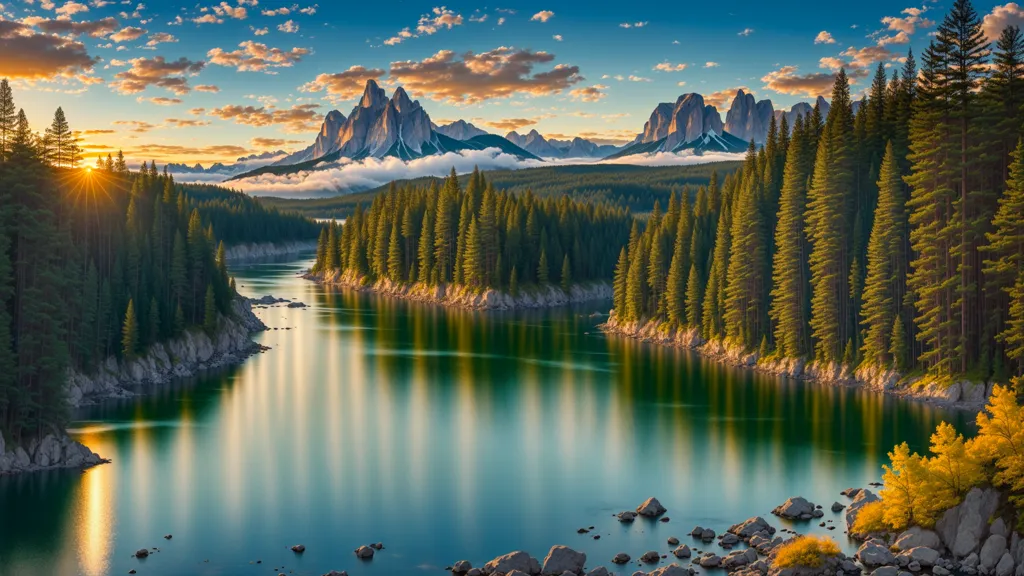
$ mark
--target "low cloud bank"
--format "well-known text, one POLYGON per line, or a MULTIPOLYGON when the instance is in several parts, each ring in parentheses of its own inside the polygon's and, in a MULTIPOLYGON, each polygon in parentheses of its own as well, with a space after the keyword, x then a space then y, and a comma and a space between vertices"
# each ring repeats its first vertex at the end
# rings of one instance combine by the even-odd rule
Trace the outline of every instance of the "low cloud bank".
MULTIPOLYGON (((285 175, 267 174, 225 183, 225 186, 243 191, 254 196, 279 196, 296 198, 329 196, 364 191, 384 185, 392 181, 430 176, 441 177, 448 175, 453 167, 458 174, 470 173, 475 166, 483 170, 532 168, 550 166, 605 164, 652 166, 690 165, 743 159, 743 155, 722 153, 698 155, 687 153, 663 153, 629 156, 612 160, 581 159, 521 160, 496 148, 489 148, 427 157, 406 162, 396 158, 369 158, 357 161, 344 159, 320 169, 285 175)), ((214 174, 181 174, 174 177, 181 182, 208 183, 222 182, 225 176, 214 174)))

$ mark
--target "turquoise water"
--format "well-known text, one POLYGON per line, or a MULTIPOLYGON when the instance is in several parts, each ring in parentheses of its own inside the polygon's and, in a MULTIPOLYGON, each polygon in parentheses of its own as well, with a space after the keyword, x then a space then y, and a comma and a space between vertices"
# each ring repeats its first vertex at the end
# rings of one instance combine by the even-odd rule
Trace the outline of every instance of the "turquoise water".
MULTIPOLYGON (((334 568, 354 575, 435 574, 460 558, 479 564, 499 554, 522 548, 541 559, 552 544, 566 544, 588 553, 590 567, 608 562, 616 552, 670 551, 665 538, 685 535, 696 523, 719 530, 758 513, 781 525, 769 512, 789 496, 802 495, 828 508, 841 489, 878 480, 885 453, 899 440, 922 450, 933 427, 944 418, 967 430, 967 415, 855 391, 790 381, 712 364, 694 355, 602 335, 595 329, 608 302, 575 309, 501 314, 458 311, 321 287, 296 277, 309 261, 256 265, 236 270, 240 292, 302 300, 310 309, 273 308, 257 311, 272 329, 257 338, 272 349, 234 368, 171 386, 144 397, 81 410, 72 426, 73 435, 113 462, 82 473, 66 472, 0 478, 0 574, 194 574, 321 574, 334 568), (656 495, 669 510, 670 523, 619 524, 610 515, 637 505, 656 495), (374 541, 386 546, 370 563, 357 560, 351 550, 374 541), (161 548, 143 562, 130 556, 141 547, 161 548), (601 540, 576 534, 577 528, 594 525, 601 540), (300 557, 287 548, 300 542, 308 548, 300 557)), ((829 533, 812 522, 797 529, 827 533, 847 545, 841 529, 829 533)))

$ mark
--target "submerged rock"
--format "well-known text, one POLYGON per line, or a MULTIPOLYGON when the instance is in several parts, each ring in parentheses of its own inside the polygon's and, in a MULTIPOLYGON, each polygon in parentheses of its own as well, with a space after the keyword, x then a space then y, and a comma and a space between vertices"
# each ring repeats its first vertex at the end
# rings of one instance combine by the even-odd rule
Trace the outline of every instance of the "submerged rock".
POLYGON ((617 514, 617 517, 620 522, 626 523, 633 522, 637 516, 636 512, 630 511, 624 511, 617 514))
POLYGON ((305 552, 305 546, 301 544, 291 546, 291 550, 296 553, 301 553, 305 552))
POLYGON ((646 552, 641 556, 639 560, 644 563, 652 564, 660 561, 660 554, 656 551, 651 550, 646 552))
POLYGON ((627 563, 632 559, 629 555, 623 552, 619 552, 613 557, 612 562, 616 564, 623 564, 627 563))
POLYGON ((680 545, 672 552, 675 557, 682 559, 691 557, 692 553, 690 549, 687 545, 680 545))

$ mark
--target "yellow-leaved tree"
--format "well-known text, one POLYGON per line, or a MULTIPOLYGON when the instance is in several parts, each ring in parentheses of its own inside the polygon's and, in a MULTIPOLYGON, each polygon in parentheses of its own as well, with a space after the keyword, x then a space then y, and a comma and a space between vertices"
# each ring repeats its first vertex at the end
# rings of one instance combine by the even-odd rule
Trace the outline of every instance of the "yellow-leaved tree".
POLYGON ((1009 387, 995 386, 993 394, 985 411, 979 413, 977 420, 979 434, 970 444, 970 449, 979 459, 983 459, 994 464, 997 471, 993 479, 994 484, 1010 490, 1010 500, 1019 508, 1024 508, 1024 407, 1018 404, 1015 392, 1009 387))
POLYGON ((889 453, 890 465, 883 465, 884 472, 883 477, 884 486, 880 493, 881 498, 885 502, 884 521, 891 528, 898 531, 917 524, 926 525, 929 517, 930 506, 928 501, 927 486, 929 478, 928 469, 923 458, 918 453, 911 453, 908 443, 904 442, 896 447, 889 453))
POLYGON ((926 497, 935 500, 928 506, 939 512, 957 505, 971 488, 985 481, 985 475, 981 465, 972 450, 968 450, 963 436, 949 423, 941 422, 931 437, 931 449, 932 457, 926 460, 929 477, 926 487, 926 497))

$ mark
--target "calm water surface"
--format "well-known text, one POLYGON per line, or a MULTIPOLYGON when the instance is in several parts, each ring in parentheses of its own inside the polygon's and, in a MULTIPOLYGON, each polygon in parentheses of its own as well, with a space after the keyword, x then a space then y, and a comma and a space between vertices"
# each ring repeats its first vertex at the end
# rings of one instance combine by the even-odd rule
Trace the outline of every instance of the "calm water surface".
MULTIPOLYGON (((334 568, 355 575, 436 574, 459 558, 479 563, 518 548, 541 558, 557 542, 586 551, 591 565, 606 564, 616 552, 668 551, 667 536, 682 537, 697 523, 717 530, 756 514, 765 515, 789 496, 802 495, 828 508, 843 488, 877 480, 886 451, 904 438, 919 450, 926 447, 931 429, 943 418, 968 431, 966 415, 854 391, 793 382, 712 364, 691 354, 603 336, 595 328, 607 303, 577 309, 511 314, 485 314, 450 310, 320 287, 295 276, 309 261, 254 265, 236 271, 242 293, 302 300, 310 309, 271 308, 258 313, 272 329, 257 338, 272 349, 232 369, 168 387, 152 395, 85 409, 77 414, 72 435, 114 462, 82 473, 66 472, 0 478, 0 574, 154 574, 321 574, 334 568), (667 506, 672 522, 620 525, 610 516, 655 495, 667 506), (379 540, 387 547, 371 562, 356 561, 352 549, 379 540), (141 546, 162 550, 141 562, 130 556, 141 546), (576 534, 577 527, 595 525, 602 539, 576 534), (301 557, 287 549, 298 542, 308 547, 301 557)), ((825 532, 813 522, 799 529, 825 532)), ((846 544, 841 528, 831 534, 846 544)))

